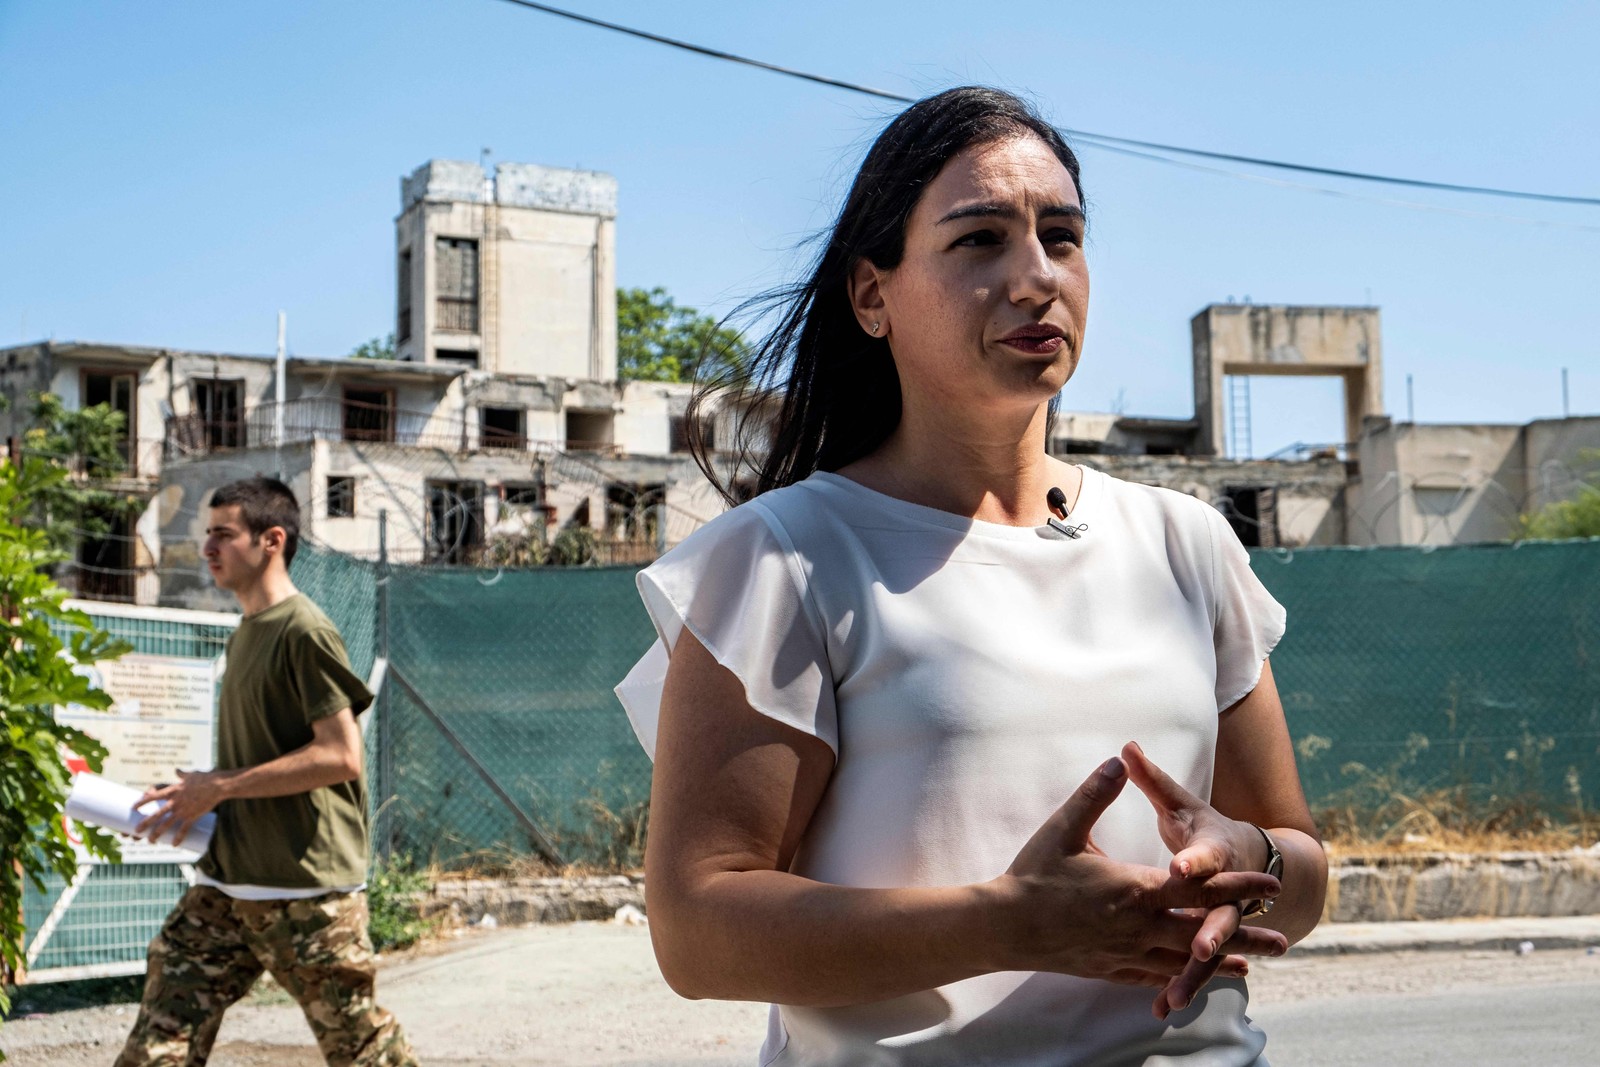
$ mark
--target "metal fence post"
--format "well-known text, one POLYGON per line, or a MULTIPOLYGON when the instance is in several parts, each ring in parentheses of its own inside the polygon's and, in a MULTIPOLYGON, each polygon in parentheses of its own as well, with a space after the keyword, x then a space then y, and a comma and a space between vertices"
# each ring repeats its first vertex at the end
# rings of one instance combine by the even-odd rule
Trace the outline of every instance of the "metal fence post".
MULTIPOLYGON (((375 820, 376 850, 380 861, 386 865, 393 859, 395 813, 392 803, 395 785, 394 766, 391 684, 384 684, 377 697, 378 707, 375 797, 378 802, 378 816, 375 820)), ((380 509, 378 518, 379 550, 375 604, 375 653, 387 663, 390 658, 389 629, 389 583, 391 575, 387 543, 388 509, 380 509)))

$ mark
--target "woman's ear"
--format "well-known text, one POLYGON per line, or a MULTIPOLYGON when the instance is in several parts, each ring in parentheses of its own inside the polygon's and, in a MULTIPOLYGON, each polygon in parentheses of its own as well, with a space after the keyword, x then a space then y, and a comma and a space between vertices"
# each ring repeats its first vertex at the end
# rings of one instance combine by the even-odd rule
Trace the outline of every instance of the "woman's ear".
POLYGON ((855 315, 863 330, 873 337, 885 338, 889 335, 890 327, 883 290, 886 273, 880 270, 865 257, 861 257, 856 262, 851 271, 848 281, 849 296, 855 315))

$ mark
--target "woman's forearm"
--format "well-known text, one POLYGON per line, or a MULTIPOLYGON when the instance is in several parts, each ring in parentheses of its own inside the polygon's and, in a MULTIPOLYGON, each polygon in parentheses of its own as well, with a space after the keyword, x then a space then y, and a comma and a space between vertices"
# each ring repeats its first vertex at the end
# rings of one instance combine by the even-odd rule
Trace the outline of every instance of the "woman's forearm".
POLYGON ((645 883, 652 935, 663 974, 674 990, 689 998, 751 1000, 807 1006, 839 1006, 876 1001, 936 987, 998 969, 999 946, 1005 940, 999 927, 1006 910, 993 883, 958 887, 867 889, 830 885, 775 871, 724 872, 706 878, 690 894, 645 883))
POLYGON ((1325 851, 1316 838, 1300 830, 1291 828, 1267 828, 1283 858, 1282 890, 1270 912, 1245 919, 1245 924, 1273 929, 1285 934, 1291 945, 1301 940, 1315 928, 1322 916, 1328 885, 1328 866, 1325 851))

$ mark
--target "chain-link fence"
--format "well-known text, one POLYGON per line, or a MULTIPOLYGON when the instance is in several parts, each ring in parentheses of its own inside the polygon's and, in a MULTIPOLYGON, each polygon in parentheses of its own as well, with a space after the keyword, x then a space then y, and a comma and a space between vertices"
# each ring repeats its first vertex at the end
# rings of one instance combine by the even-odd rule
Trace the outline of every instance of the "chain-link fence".
MULTIPOLYGON (((1423 831, 1435 817, 1578 820, 1600 799, 1600 541, 1439 548, 1321 549, 1255 552, 1253 567, 1289 611, 1290 630, 1274 656, 1274 666, 1312 807, 1334 818, 1389 814, 1423 831)), ((542 568, 506 570, 375 565, 303 548, 295 579, 340 621, 359 671, 372 653, 387 656, 391 671, 379 713, 373 775, 377 848, 446 863, 542 854, 570 862, 617 863, 638 857, 650 769, 611 690, 654 637, 634 589, 635 568, 542 568)))
MULTIPOLYGON (((181 864, 173 862, 143 862, 117 866, 96 863, 80 869, 78 878, 70 885, 53 874, 46 878, 44 893, 27 883, 24 888, 23 915, 29 938, 26 948, 29 974, 35 981, 134 974, 143 972, 147 945, 189 881, 181 864)), ((81 603, 95 626, 131 643, 136 654, 212 661, 221 656, 237 621, 227 616, 110 604, 81 603)))
MULTIPOLYGON (((1312 808, 1334 822, 1379 818, 1383 829, 1428 831, 1453 818, 1498 820, 1506 828, 1588 820, 1600 795, 1600 539, 1585 541, 1439 548, 1311 549, 1254 552, 1255 571, 1289 611, 1290 628, 1272 660, 1312 808)), ((373 563, 303 544, 294 566, 294 579, 341 627, 356 670, 366 677, 381 657, 388 672, 367 734, 375 851, 450 865, 498 866, 523 857, 612 866, 637 863, 643 839, 650 768, 611 689, 654 639, 628 567, 491 570, 373 563)), ((97 870, 36 965, 136 970, 146 943, 184 882, 175 865, 97 870)), ((220 653, 228 628, 97 613, 95 620, 147 653, 211 658, 220 653)), ((35 928, 65 887, 55 884, 25 903, 35 928)))
POLYGON ((1273 661, 1307 794, 1327 826, 1429 834, 1442 823, 1510 830, 1535 828, 1543 822, 1587 822, 1600 791, 1600 539, 1438 548, 1325 549, 1253 553, 1253 568, 1288 610, 1291 626, 1273 661))
POLYGON ((390 691, 392 759, 398 783, 381 846, 446 857, 481 851, 541 852, 553 859, 601 863, 627 859, 648 794, 650 768, 611 690, 654 637, 634 590, 634 568, 552 569, 494 573, 406 568, 392 571, 389 589, 389 648, 397 682, 390 691), (516 802, 494 794, 496 784, 516 802))

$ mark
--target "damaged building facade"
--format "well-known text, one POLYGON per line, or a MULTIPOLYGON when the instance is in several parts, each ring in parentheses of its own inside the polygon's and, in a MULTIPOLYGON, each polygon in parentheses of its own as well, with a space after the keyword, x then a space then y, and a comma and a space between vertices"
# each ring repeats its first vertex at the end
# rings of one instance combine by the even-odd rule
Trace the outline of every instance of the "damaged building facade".
MULTIPOLYGON (((587 554, 603 563, 649 560, 721 510, 720 499, 687 453, 687 385, 617 380, 615 258, 616 184, 607 174, 501 163, 491 177, 477 164, 432 160, 404 179, 396 235, 395 359, 277 357, 78 342, 45 342, 0 350, 0 388, 11 402, 0 416, 0 431, 15 442, 27 427, 32 392, 54 391, 71 410, 104 402, 125 413, 128 469, 118 485, 149 500, 140 518, 79 549, 66 580, 79 593, 110 599, 200 607, 220 606, 199 554, 209 489, 236 478, 265 473, 283 476, 303 503, 302 530, 312 542, 370 558, 382 551, 395 561, 456 564, 537 559, 567 530, 587 531, 587 554)), ((714 440, 718 418, 713 414, 699 432, 714 440)))
POLYGON ((1434 545, 1503 541, 1518 536, 1521 515, 1574 496, 1595 479, 1596 456, 1600 454, 1600 417, 1574 417, 1519 424, 1424 424, 1396 421, 1383 412, 1381 318, 1377 308, 1225 304, 1208 306, 1190 320, 1196 414, 1187 420, 1062 413, 1057 422, 1050 449, 1131 481, 1161 485, 1205 499, 1225 513, 1244 544, 1256 547, 1434 545), (1331 376, 1343 380, 1345 442, 1297 447, 1270 459, 1238 458, 1240 439, 1248 440, 1248 380, 1257 376, 1331 376))
MULTIPOLYGON (((618 380, 615 266, 616 183, 608 174, 504 163, 489 173, 476 163, 433 160, 403 179, 396 237, 395 359, 263 356, 54 341, 0 349, 0 432, 15 442, 28 424, 31 392, 54 391, 70 409, 105 403, 126 414, 124 490, 148 501, 140 516, 80 546, 66 579, 82 596, 198 607, 221 606, 199 555, 208 491, 238 477, 278 473, 303 503, 302 530, 315 543, 362 557, 437 564, 525 563, 545 557, 560 538, 582 534, 590 559, 618 563, 645 562, 721 511, 723 502, 687 453, 691 429, 712 444, 730 441, 741 411, 715 409, 698 428, 687 425, 688 385, 618 380)), ((1244 544, 1258 546, 1451 544, 1513 538, 1522 514, 1576 494, 1589 477, 1584 457, 1600 447, 1600 417, 1545 420, 1522 426, 1411 424, 1384 415, 1380 317, 1377 308, 1221 304, 1202 309, 1189 324, 1196 408, 1189 419, 1061 412, 1049 442, 1050 451, 1123 478, 1192 494, 1223 510, 1244 544), (1264 459, 1238 458, 1249 378, 1261 375, 1331 375, 1343 380, 1345 441, 1264 459)))

